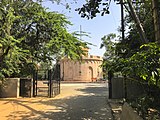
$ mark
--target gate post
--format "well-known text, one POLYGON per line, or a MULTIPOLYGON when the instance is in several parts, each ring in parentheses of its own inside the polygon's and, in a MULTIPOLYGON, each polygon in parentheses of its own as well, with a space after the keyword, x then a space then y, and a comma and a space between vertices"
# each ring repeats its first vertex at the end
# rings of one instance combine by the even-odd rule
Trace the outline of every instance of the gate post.
POLYGON ((37 83, 38 71, 34 71, 33 76, 33 97, 36 97, 37 93, 37 83))
POLYGON ((52 77, 52 73, 51 69, 49 70, 48 71, 48 77, 49 87, 48 91, 49 89, 49 98, 53 97, 52 96, 52 79, 51 75, 52 77))
POLYGON ((112 84, 113 72, 112 71, 108 71, 108 81, 109 93, 109 99, 113 98, 112 97, 112 84))

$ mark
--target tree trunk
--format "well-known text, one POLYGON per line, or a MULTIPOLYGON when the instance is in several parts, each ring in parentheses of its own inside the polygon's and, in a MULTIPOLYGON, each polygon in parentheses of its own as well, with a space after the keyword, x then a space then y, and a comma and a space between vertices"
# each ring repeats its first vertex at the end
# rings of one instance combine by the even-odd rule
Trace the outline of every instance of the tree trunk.
POLYGON ((144 44, 149 42, 146 37, 145 32, 141 23, 140 22, 139 17, 138 17, 134 8, 132 4, 131 0, 127 0, 127 2, 129 6, 130 11, 134 21, 135 21, 136 26, 138 30, 142 43, 144 44))
POLYGON ((153 13, 154 25, 155 36, 155 40, 159 43, 160 43, 160 25, 158 11, 158 0, 152 0, 152 9, 153 13))

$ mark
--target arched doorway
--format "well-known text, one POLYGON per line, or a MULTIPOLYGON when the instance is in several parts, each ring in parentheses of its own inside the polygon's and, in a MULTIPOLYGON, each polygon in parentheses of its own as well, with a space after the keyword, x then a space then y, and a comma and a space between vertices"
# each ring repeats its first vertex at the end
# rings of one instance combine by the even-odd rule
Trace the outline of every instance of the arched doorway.
POLYGON ((89 80, 93 82, 93 69, 90 65, 89 68, 89 80))

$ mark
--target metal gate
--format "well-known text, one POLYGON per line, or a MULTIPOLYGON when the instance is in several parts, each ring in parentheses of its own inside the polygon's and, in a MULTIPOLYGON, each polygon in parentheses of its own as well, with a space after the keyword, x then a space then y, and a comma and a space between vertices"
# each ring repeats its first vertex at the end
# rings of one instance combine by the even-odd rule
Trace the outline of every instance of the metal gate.
POLYGON ((53 69, 42 69, 34 72, 33 83, 33 96, 36 97, 36 96, 39 97, 54 97, 59 94, 60 94, 60 65, 58 64, 56 64, 53 69))

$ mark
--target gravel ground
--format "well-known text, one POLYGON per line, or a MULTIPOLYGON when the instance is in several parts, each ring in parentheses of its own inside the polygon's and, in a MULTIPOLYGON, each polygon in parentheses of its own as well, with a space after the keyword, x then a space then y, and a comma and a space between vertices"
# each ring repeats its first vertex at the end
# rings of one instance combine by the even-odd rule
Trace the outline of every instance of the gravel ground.
POLYGON ((62 84, 61 85, 61 94, 57 96, 54 98, 47 98, 43 97, 39 98, 10 98, 0 99, 0 120, 113 120, 110 106, 108 102, 108 94, 107 83, 73 83, 67 84, 69 83, 64 83, 62 84))

